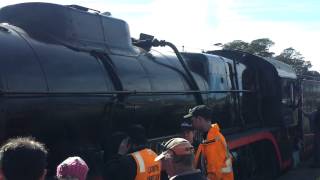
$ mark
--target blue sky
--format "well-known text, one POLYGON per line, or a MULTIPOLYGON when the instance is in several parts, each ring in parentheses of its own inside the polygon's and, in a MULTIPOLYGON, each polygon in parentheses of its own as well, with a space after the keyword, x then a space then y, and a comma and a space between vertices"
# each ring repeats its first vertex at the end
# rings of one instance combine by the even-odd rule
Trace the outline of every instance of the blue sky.
MULTIPOLYGON (((239 40, 250 41, 259 38, 269 38, 275 42, 275 46, 271 50, 277 53, 288 47, 292 47, 301 52, 306 60, 310 60, 313 66, 312 69, 320 71, 320 58, 318 58, 318 44, 320 40, 320 1, 316 0, 209 0, 90 0, 44 0, 44 2, 51 2, 61 4, 78 4, 102 11, 109 11, 114 17, 123 19, 128 22, 132 36, 137 37, 142 32, 154 35, 159 39, 163 39, 173 42, 179 47, 185 46, 185 50, 192 51, 199 51, 203 49, 216 49, 212 44, 219 43, 225 43, 234 40, 239 40)), ((1 7, 6 5, 30 1, 12 0, 0 0, 1 7)))
POLYGON ((289 0, 270 0, 266 1, 258 0, 252 1, 254 0, 248 1, 237 1, 234 6, 234 10, 243 15, 246 16, 252 17, 256 19, 262 20, 285 21, 291 21, 295 22, 300 21, 314 21, 319 19, 320 15, 317 11, 318 7, 319 9, 320 2, 316 0, 297 1, 289 0))

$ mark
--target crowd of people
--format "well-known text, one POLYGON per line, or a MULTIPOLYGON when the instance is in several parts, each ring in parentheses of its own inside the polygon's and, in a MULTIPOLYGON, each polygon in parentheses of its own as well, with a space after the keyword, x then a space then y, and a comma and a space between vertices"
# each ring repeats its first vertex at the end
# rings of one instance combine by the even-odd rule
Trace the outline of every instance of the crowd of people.
MULTIPOLYGON (((168 179, 173 180, 233 180, 232 158, 225 139, 221 133, 218 124, 212 122, 212 111, 204 105, 199 105, 189 110, 188 114, 184 116, 186 121, 181 124, 181 130, 180 137, 172 138, 162 144, 162 152, 157 154, 147 146, 147 139, 145 129, 140 125, 134 125, 129 128, 127 132, 114 132, 110 138, 108 151, 104 152, 105 158, 105 162, 100 180, 164 180, 168 179), (194 141, 194 129, 204 133, 203 142, 194 141)), ((41 180, 46 179, 47 170, 46 169, 48 152, 44 144, 29 137, 18 137, 7 141, 0 149, 0 180, 41 180)), ((90 169, 86 163, 81 157, 75 156, 66 159, 57 166, 55 179, 62 180, 85 180, 90 169)))

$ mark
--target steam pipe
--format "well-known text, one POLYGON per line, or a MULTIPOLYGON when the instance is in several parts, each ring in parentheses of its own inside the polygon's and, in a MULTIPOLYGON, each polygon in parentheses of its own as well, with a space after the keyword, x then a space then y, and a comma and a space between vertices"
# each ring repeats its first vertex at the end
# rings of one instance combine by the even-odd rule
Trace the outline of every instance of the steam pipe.
MULTIPOLYGON (((190 69, 189 69, 180 53, 174 44, 171 43, 163 40, 159 40, 155 39, 152 42, 152 46, 156 47, 161 46, 161 47, 168 46, 173 50, 181 64, 186 72, 188 77, 189 77, 188 82, 191 87, 192 90, 200 91, 200 90, 194 78, 191 73, 190 69)), ((202 104, 204 103, 202 97, 200 93, 194 93, 195 96, 198 104, 202 104)))

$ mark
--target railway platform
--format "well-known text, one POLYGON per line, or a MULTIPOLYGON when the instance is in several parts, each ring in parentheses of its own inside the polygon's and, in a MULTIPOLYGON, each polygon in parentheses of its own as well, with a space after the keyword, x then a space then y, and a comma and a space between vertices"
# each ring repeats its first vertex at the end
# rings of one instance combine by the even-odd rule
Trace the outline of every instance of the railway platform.
POLYGON ((287 172, 283 173, 277 180, 320 180, 320 168, 310 168, 311 160, 308 161, 303 162, 296 168, 292 169, 287 172))

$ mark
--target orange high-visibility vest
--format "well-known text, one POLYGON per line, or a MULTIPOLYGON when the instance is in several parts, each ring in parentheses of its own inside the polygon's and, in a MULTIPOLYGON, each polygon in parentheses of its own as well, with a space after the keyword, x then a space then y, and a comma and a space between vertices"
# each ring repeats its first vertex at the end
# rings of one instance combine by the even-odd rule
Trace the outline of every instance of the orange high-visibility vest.
POLYGON ((157 156, 157 154, 151 150, 149 149, 145 149, 132 153, 131 154, 134 159, 135 159, 137 166, 137 171, 136 175, 135 180, 160 180, 161 165, 160 162, 156 162, 155 159, 157 156))
POLYGON ((233 180, 234 178, 232 166, 232 158, 227 145, 226 141, 224 137, 220 132, 218 124, 213 124, 207 135, 207 137, 205 141, 199 145, 196 155, 195 159, 195 163, 196 167, 203 165, 202 169, 210 180, 233 180))

